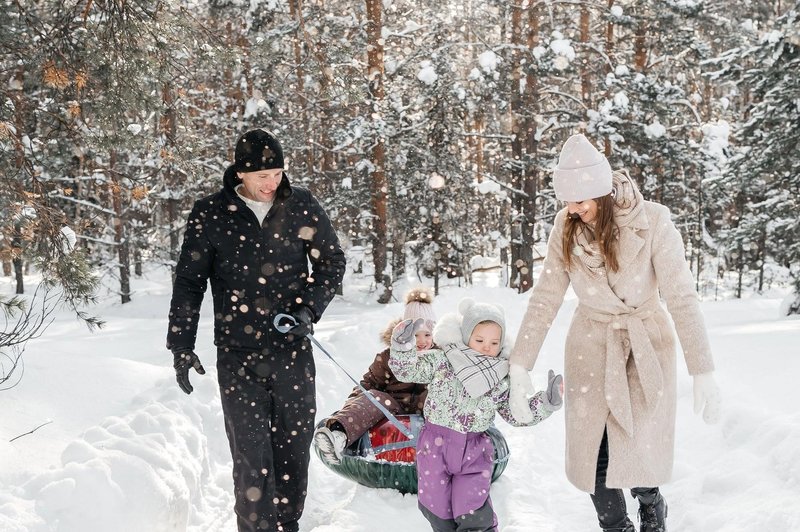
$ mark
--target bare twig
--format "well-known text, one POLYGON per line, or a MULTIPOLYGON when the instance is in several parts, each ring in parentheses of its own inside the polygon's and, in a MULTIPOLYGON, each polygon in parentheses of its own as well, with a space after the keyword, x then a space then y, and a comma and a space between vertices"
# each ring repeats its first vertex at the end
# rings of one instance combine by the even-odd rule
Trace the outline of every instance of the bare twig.
POLYGON ((19 435, 8 441, 12 442, 26 435, 32 434, 34 432, 40 428, 44 426, 53 422, 52 420, 51 420, 41 424, 30 431, 19 435))

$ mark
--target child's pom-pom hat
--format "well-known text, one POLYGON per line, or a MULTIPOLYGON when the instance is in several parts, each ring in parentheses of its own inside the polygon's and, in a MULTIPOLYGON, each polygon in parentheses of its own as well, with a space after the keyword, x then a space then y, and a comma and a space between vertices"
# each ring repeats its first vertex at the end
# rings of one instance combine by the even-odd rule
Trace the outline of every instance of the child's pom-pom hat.
POLYGON ((403 319, 414 319, 422 318, 426 320, 423 329, 429 332, 432 332, 433 325, 436 321, 436 317, 432 305, 434 295, 430 288, 422 286, 411 289, 405 294, 405 302, 406 304, 404 312, 403 319))

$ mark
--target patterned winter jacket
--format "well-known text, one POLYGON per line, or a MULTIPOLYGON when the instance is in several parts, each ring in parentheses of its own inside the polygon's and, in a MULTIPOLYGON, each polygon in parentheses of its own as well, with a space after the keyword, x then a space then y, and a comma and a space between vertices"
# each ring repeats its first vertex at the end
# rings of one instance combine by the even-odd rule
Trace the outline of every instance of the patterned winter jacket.
MULTIPOLYGON (((403 351, 392 348, 390 352, 389 366, 399 380, 409 382, 428 384, 428 393, 424 408, 424 418, 428 421, 462 433, 486 431, 492 424, 497 411, 506 422, 514 426, 528 426, 537 424, 551 415, 552 411, 546 408, 545 392, 538 392, 530 400, 530 406, 535 418, 531 423, 523 424, 513 418, 509 405, 509 379, 507 375, 492 389, 478 398, 471 397, 455 374, 454 370, 442 349, 435 349, 419 352, 413 346, 411 350, 403 351)), ((439 334, 434 333, 434 342, 438 345, 446 345, 445 340, 452 336, 442 332, 446 327, 448 317, 444 316, 437 326, 439 334)), ((453 338, 460 338, 459 334, 453 338)))

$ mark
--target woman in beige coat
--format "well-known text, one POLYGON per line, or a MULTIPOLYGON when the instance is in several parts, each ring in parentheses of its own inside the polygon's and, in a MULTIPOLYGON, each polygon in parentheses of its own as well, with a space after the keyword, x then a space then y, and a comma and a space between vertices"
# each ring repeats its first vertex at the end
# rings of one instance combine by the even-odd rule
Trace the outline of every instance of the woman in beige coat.
POLYGON ((567 204, 556 216, 542 273, 533 291, 511 358, 512 412, 521 421, 530 416, 526 396, 533 392, 529 374, 570 283, 579 300, 565 344, 566 468, 568 479, 578 488, 591 494, 602 530, 635 532, 627 513, 621 488, 630 488, 640 505, 641 532, 664 532, 667 506, 657 487, 670 479, 672 469, 676 399, 676 366, 674 329, 660 299, 664 298, 682 346, 689 374, 694 376, 695 410, 703 409, 706 422, 714 422, 719 418, 720 395, 712 374, 714 365, 690 270, 684 256, 683 241, 664 206, 644 200, 635 183, 625 173, 612 171, 608 162, 583 135, 574 135, 564 144, 554 176, 555 196, 567 204))

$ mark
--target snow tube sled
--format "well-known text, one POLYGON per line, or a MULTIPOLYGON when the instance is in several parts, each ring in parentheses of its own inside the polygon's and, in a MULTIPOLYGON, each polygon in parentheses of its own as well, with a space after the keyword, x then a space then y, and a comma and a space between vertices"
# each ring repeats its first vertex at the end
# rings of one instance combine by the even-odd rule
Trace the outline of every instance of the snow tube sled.
MULTIPOLYGON (((409 428, 415 436, 415 440, 410 440, 386 419, 377 424, 358 440, 344 450, 340 465, 326 462, 316 444, 312 444, 315 453, 328 468, 340 475, 367 487, 394 489, 402 493, 417 493, 417 475, 415 463, 415 447, 418 435, 425 419, 420 415, 398 415, 398 420, 409 428)), ((509 449, 505 439, 500 431, 492 425, 486 432, 494 446, 492 482, 501 476, 507 466, 509 455, 509 449)))

